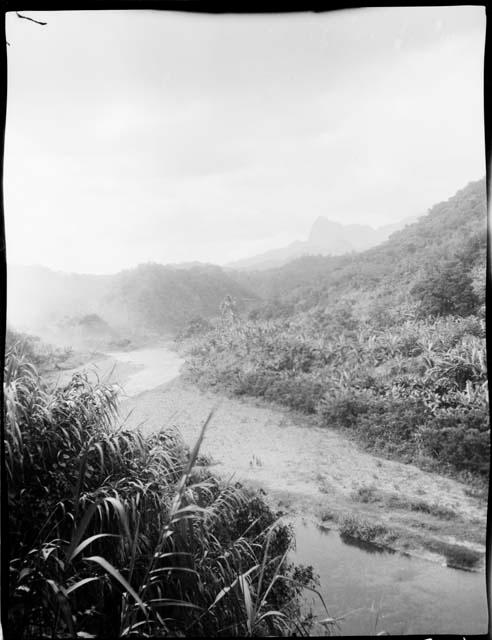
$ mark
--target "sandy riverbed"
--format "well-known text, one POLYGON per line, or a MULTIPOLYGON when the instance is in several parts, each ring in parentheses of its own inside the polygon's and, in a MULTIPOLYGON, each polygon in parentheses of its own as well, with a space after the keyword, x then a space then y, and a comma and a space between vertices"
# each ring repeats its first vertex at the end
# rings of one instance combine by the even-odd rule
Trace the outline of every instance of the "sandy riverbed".
MULTIPOLYGON (((213 408, 214 412, 200 452, 212 459, 214 472, 225 478, 262 488, 267 491, 274 506, 292 514, 313 516, 318 520, 329 519, 331 524, 340 514, 355 513, 369 520, 385 524, 397 537, 390 542, 393 548, 409 551, 416 555, 441 560, 440 556, 428 550, 438 548, 439 543, 460 544, 481 552, 485 551, 486 507, 483 501, 466 494, 464 485, 456 481, 423 471, 413 466, 382 459, 363 451, 338 431, 317 427, 309 417, 250 399, 229 398, 209 391, 204 392, 179 377, 143 392, 140 386, 132 385, 132 380, 142 379, 143 365, 109 356, 78 368, 127 388, 127 394, 121 397, 120 416, 130 428, 140 427, 146 432, 167 427, 176 427, 190 446, 198 436, 202 424, 213 408), (448 510, 452 517, 401 508, 388 508, 386 498, 392 494, 404 501, 422 501, 448 510), (376 499, 363 503, 356 497, 359 489, 369 489, 376 499)), ((64 372, 60 378, 62 383, 73 372, 64 372)))
POLYGON ((214 415, 206 433, 201 452, 213 459, 215 473, 262 488, 268 492, 277 506, 291 513, 313 515, 319 519, 354 512, 371 520, 382 522, 399 536, 392 546, 429 557, 429 540, 463 544, 478 551, 484 551, 486 517, 485 504, 465 494, 465 485, 435 474, 427 473, 413 466, 381 459, 361 450, 352 442, 336 431, 317 427, 308 418, 280 408, 204 392, 178 378, 167 384, 122 401, 122 415, 129 413, 128 426, 140 426, 146 433, 166 426, 177 427, 187 443, 193 444, 208 413, 214 408, 214 415), (401 509, 388 509, 383 497, 395 493, 399 498, 436 504, 456 515, 452 518, 401 509), (358 489, 369 487, 382 497, 380 501, 364 503, 355 498, 358 489))

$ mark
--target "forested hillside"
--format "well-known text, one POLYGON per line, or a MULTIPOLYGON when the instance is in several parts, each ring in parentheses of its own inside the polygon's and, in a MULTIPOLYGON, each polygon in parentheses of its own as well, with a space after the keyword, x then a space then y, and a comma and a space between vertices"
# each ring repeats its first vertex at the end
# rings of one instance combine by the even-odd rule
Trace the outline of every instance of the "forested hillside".
POLYGON ((237 275, 239 281, 262 293, 265 302, 246 316, 229 306, 214 325, 201 324, 182 333, 181 342, 188 355, 188 374, 202 383, 226 388, 233 393, 262 397, 317 416, 320 425, 342 429, 374 451, 434 469, 471 478, 485 477, 488 473, 490 442, 485 344, 486 201, 484 180, 472 183, 445 202, 436 205, 416 223, 392 235, 386 243, 360 254, 333 258, 306 258, 269 272, 237 275))
POLYGON ((226 296, 232 296, 236 299, 240 309, 244 309, 256 300, 256 296, 226 275, 220 267, 210 265, 194 266, 188 269, 175 268, 158 264, 145 264, 118 274, 112 279, 111 286, 102 301, 101 313, 112 324, 123 322, 127 326, 143 326, 152 332, 175 331, 181 328, 183 324, 197 316, 212 317, 218 315, 221 303, 226 296))
POLYGON ((79 339, 116 339, 137 333, 158 335, 172 333, 196 316, 210 317, 218 314, 221 302, 229 294, 236 299, 240 308, 244 308, 256 300, 256 296, 234 281, 219 267, 208 265, 194 265, 189 268, 181 268, 156 264, 145 264, 113 275, 70 274, 52 271, 42 267, 8 267, 8 319, 12 327, 41 335, 50 340, 56 341, 65 338, 71 345, 79 339))
POLYGON ((343 298, 360 301, 375 300, 391 304, 394 310, 409 294, 415 302, 423 303, 423 312, 447 313, 472 309, 478 298, 483 303, 485 284, 486 242, 486 201, 485 178, 468 185, 446 201, 438 204, 416 222, 393 234, 385 243, 361 253, 334 257, 306 257, 292 262, 282 268, 263 272, 238 273, 234 276, 238 282, 253 289, 266 300, 276 301, 269 309, 287 308, 305 309, 322 304, 331 304, 343 298), (450 308, 434 308, 434 304, 425 298, 432 289, 436 298, 445 297, 448 292, 451 298, 450 308), (458 291, 463 300, 457 300, 458 291))

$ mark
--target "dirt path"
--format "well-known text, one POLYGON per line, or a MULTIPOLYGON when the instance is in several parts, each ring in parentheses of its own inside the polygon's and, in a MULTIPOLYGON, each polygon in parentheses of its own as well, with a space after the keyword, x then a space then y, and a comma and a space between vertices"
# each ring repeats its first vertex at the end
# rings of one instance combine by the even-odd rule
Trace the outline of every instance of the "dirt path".
POLYGON ((340 433, 318 427, 308 418, 285 409, 262 404, 251 399, 243 400, 202 391, 178 378, 169 383, 122 401, 121 415, 131 427, 140 426, 146 433, 169 425, 177 427, 188 444, 193 444, 210 410, 216 407, 200 452, 212 458, 214 472, 224 477, 262 488, 269 493, 276 506, 289 513, 313 515, 320 521, 331 520, 330 525, 344 514, 354 513, 370 522, 383 523, 394 535, 381 538, 395 549, 406 550, 423 557, 442 559, 443 545, 460 544, 481 553, 485 551, 486 507, 483 502, 466 494, 465 485, 435 474, 427 473, 413 466, 381 459, 363 451, 340 433))

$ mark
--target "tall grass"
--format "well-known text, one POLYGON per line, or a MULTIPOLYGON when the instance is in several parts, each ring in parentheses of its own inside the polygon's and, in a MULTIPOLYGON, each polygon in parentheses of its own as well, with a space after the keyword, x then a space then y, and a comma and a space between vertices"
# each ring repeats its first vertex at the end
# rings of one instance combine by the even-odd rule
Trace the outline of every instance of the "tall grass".
POLYGON ((312 568, 295 567, 286 560, 293 536, 289 527, 280 522, 259 496, 246 491, 239 485, 223 485, 207 471, 199 473, 195 464, 209 417, 191 453, 172 429, 145 436, 118 426, 117 391, 103 383, 91 384, 84 375, 76 374, 65 388, 48 389, 16 344, 5 353, 4 412, 9 531, 9 592, 8 617, 3 621, 6 638, 58 638, 255 635, 307 635, 310 625, 300 616, 299 597, 304 588, 313 588, 312 568))

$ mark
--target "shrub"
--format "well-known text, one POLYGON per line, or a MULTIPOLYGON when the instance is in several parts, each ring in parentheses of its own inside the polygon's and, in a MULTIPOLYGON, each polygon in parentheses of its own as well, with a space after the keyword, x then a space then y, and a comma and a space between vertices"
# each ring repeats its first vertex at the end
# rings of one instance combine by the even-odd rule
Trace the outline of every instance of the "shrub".
POLYGON ((363 518, 354 514, 347 514, 340 519, 339 526, 340 535, 358 539, 364 542, 373 542, 380 539, 384 535, 388 533, 388 529, 383 524, 374 524, 363 518))
POLYGON ((439 540, 430 540, 425 543, 427 548, 432 551, 446 556, 447 566, 460 569, 471 569, 477 565, 484 555, 474 550, 464 546, 447 543, 439 540))
POLYGON ((177 333, 175 340, 179 342, 190 338, 207 332, 211 330, 213 326, 207 319, 200 317, 196 317, 188 322, 182 330, 177 333))
POLYGON ((433 457, 452 465, 459 470, 467 470, 484 475, 488 475, 490 460, 490 443, 489 416, 485 408, 481 409, 460 407, 449 411, 444 410, 429 418, 424 427, 420 429, 419 436, 423 446, 427 453, 433 457))
POLYGON ((363 486, 364 487, 359 487, 356 491, 352 492, 351 496, 354 501, 365 503, 376 502, 381 501, 381 496, 375 487, 371 487, 363 486))
POLYGON ((332 427, 353 428, 359 417, 366 414, 370 411, 371 403, 373 399, 369 394, 355 392, 350 390, 338 394, 333 399, 326 395, 320 406, 320 415, 326 426, 332 427))
POLYGON ((459 568, 471 569, 479 562, 482 557, 482 554, 466 547, 458 545, 450 545, 445 549, 445 554, 448 566, 459 568))
POLYGON ((337 519, 336 513, 330 509, 328 508, 322 508, 319 513, 319 517, 322 523, 323 522, 324 523, 329 521, 333 521, 337 519))
POLYGON ((387 498, 387 505, 392 508, 407 509, 413 511, 425 513, 444 519, 453 519, 457 517, 457 513, 453 510, 436 503, 428 503, 423 500, 417 500, 403 496, 392 494, 387 498))
POLYGON ((447 315, 454 314, 464 316, 468 316, 476 310, 480 300, 475 293, 473 287, 472 279, 465 269, 465 265, 461 261, 455 260, 440 264, 424 276, 412 289, 412 294, 419 300, 424 317, 428 315, 447 315))

